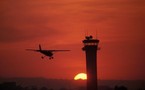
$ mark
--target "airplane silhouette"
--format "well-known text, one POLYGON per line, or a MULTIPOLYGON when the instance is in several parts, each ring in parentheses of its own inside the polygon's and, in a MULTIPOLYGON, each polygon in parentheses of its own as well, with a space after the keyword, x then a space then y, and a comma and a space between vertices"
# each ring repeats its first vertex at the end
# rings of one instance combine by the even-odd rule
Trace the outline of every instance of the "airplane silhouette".
POLYGON ((43 60, 46 55, 47 57, 48 55, 49 59, 53 59, 54 57, 53 56, 53 52, 68 51, 71 51, 69 50, 42 50, 40 43, 39 46, 39 50, 31 49, 25 49, 28 51, 32 51, 39 52, 45 55, 45 56, 40 57, 42 58, 43 60))

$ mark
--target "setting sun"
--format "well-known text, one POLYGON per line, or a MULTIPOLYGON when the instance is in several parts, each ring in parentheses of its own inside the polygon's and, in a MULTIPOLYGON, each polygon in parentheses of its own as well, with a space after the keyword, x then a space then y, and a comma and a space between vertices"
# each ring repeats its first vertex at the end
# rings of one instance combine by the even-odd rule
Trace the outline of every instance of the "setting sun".
POLYGON ((74 80, 86 80, 87 79, 87 75, 84 73, 81 73, 77 74, 74 78, 74 80))

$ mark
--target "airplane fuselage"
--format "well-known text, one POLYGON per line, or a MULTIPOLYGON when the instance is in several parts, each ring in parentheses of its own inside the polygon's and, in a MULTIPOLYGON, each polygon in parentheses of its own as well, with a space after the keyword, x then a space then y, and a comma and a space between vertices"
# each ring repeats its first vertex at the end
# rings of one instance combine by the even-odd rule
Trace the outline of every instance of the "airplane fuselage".
POLYGON ((49 51, 41 51, 39 52, 47 56, 52 57, 53 55, 53 53, 49 51))

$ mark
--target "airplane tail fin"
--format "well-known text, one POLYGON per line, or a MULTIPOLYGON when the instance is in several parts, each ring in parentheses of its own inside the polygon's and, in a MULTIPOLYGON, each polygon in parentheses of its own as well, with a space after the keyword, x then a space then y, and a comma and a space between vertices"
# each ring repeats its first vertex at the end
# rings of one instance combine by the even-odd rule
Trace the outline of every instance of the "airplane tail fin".
POLYGON ((39 45, 39 49, 41 52, 42 49, 40 43, 39 45))

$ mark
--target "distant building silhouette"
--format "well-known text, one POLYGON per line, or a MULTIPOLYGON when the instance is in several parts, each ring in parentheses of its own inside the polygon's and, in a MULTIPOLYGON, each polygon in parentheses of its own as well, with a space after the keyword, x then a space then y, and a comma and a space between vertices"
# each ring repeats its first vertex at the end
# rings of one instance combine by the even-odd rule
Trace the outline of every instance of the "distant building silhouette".
POLYGON ((16 82, 5 82, 1 84, 0 85, 0 90, 24 90, 23 87, 20 86, 16 86, 16 82))
POLYGON ((128 90, 127 87, 123 86, 115 86, 114 90, 128 90))
POLYGON ((16 82, 6 82, 1 84, 0 85, 0 90, 16 90, 16 82))

